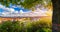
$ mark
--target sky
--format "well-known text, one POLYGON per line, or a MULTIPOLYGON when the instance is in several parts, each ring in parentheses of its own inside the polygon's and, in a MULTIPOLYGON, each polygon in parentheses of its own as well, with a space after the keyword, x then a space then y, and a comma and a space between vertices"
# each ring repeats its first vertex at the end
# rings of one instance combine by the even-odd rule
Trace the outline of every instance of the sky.
POLYGON ((18 11, 22 10, 24 12, 28 12, 28 9, 25 9, 19 6, 13 5, 8 6, 10 7, 6 7, 0 4, 0 12, 4 11, 6 8, 6 11, 10 9, 15 10, 13 11, 18 11))
MULTIPOLYGON (((47 9, 43 7, 42 6, 42 10, 41 11, 38 7, 33 13, 31 10, 25 9, 23 7, 14 5, 10 5, 9 7, 6 7, 0 4, 0 16, 7 17, 16 17, 20 16, 21 17, 22 16, 23 17, 27 16, 25 17, 30 16, 47 16, 46 12, 47 12, 48 9, 47 9)), ((49 11, 48 13, 50 13, 49 11)))

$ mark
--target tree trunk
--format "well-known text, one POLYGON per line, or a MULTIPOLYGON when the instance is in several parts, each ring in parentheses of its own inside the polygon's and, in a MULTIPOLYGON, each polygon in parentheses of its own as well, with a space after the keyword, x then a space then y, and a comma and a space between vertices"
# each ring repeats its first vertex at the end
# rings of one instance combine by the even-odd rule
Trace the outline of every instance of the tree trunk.
POLYGON ((52 0, 53 6, 53 20, 52 20, 54 24, 59 24, 60 20, 59 17, 60 19, 60 5, 59 0, 52 0))
MULTIPOLYGON (((53 25, 53 32, 59 32, 60 28, 58 30, 58 23, 60 25, 60 0, 52 0, 53 6, 53 15, 52 19, 53 25)), ((60 27, 60 26, 59 26, 59 27, 60 27)))

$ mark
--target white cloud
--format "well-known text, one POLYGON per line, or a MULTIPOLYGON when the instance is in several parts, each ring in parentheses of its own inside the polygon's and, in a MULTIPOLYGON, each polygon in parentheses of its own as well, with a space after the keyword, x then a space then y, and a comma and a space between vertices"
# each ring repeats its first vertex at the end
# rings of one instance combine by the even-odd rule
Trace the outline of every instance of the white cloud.
POLYGON ((0 4, 0 8, 5 8, 5 6, 1 5, 0 4))
POLYGON ((2 15, 6 15, 7 14, 3 12, 2 15))
POLYGON ((23 13, 23 10, 20 10, 20 13, 23 13))
POLYGON ((18 11, 13 12, 16 13, 18 13, 18 11))
POLYGON ((20 12, 16 11, 12 8, 8 8, 1 5, 0 4, 1 7, 0 8, 1 8, 5 11, 1 13, 3 17, 13 17, 16 16, 14 17, 22 16, 23 17, 32 16, 30 17, 35 16, 47 16, 46 13, 46 11, 43 11, 38 8, 36 8, 38 9, 33 12, 29 12, 27 13, 22 11, 24 10, 20 10, 20 12))
POLYGON ((5 11, 9 11, 11 9, 7 8, 1 8, 5 11))
POLYGON ((12 8, 18 8, 16 6, 12 6, 12 8))
POLYGON ((9 9, 10 12, 14 12, 15 10, 12 8, 9 9))

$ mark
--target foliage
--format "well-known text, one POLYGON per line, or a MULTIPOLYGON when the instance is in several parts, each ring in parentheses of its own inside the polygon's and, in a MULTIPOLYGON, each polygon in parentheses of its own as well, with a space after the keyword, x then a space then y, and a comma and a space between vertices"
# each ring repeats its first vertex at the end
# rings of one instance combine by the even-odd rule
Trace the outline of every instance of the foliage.
POLYGON ((7 21, 3 23, 2 23, 0 28, 0 32, 19 32, 20 30, 20 26, 18 22, 15 22, 7 21))
POLYGON ((52 32, 51 27, 52 29, 51 24, 51 22, 49 22, 49 24, 46 22, 40 20, 38 21, 34 22, 36 21, 31 22, 31 21, 26 22, 18 21, 12 21, 14 22, 10 21, 6 21, 1 24, 0 25, 0 32, 52 32))
POLYGON ((30 9, 33 7, 36 8, 34 7, 38 5, 39 4, 43 4, 41 5, 47 6, 51 5, 51 0, 0 0, 0 2, 3 6, 4 5, 8 7, 10 4, 16 5, 20 5, 25 8, 30 9), (44 5, 47 4, 49 5, 44 5), (46 3, 45 4, 45 2, 46 2, 46 3))

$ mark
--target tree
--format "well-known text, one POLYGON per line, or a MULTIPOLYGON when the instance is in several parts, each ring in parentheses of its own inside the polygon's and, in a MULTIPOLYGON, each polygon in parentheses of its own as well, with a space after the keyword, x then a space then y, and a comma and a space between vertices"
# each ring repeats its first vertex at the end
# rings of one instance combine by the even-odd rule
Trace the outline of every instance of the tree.
POLYGON ((47 6, 47 8, 50 4, 51 6, 51 0, 0 0, 0 2, 3 6, 4 5, 8 7, 10 4, 19 5, 20 5, 25 8, 33 10, 35 9, 35 5, 36 7, 39 3, 40 4, 46 7, 47 6), (48 5, 46 5, 47 3, 48 5))
POLYGON ((55 30, 55 32, 59 32, 60 30, 58 29, 59 28, 58 25, 60 25, 60 0, 52 0, 52 3, 53 3, 53 17, 52 17, 52 22, 53 22, 53 32, 54 32, 54 30, 55 30), (57 27, 57 29, 55 29, 57 27), (57 24, 55 25, 55 24, 57 24), (57 26, 56 25, 57 25, 57 26), (55 28, 54 28, 55 27, 55 28))
POLYGON ((59 12, 60 14, 60 9, 58 8, 60 8, 59 4, 60 6, 59 1, 59 0, 54 1, 56 0, 52 0, 53 4, 53 23, 58 24, 59 24, 60 20, 59 21, 60 16, 59 12))

